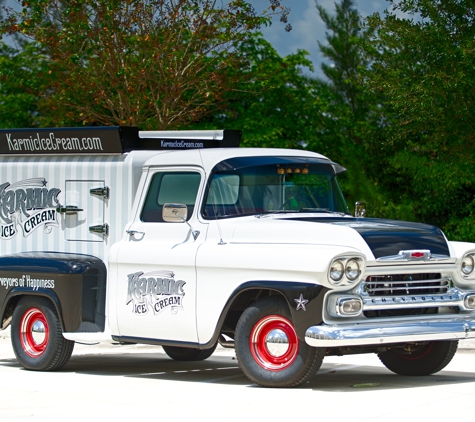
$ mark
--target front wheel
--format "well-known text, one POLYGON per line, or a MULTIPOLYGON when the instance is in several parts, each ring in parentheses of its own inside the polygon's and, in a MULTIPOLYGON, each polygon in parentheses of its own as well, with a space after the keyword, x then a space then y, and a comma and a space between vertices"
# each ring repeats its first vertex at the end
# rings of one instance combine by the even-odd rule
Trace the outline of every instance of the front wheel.
POLYGON ((288 306, 284 299, 279 297, 267 297, 257 301, 244 311, 237 324, 235 335, 235 349, 239 365, 247 377, 258 384, 265 387, 293 387, 303 383, 315 375, 323 360, 324 354, 324 349, 310 347, 299 339, 292 322, 288 306))
POLYGON ((393 348, 385 352, 379 353, 378 356, 381 361, 389 370, 400 375, 419 376, 430 375, 440 371, 448 365, 457 351, 458 341, 432 341, 419 344, 408 344, 402 347, 397 348, 393 348))
POLYGON ((59 369, 67 363, 72 353, 74 346, 74 342, 63 338, 61 325, 55 309, 48 299, 41 297, 24 297, 18 304, 13 314, 11 329, 11 339, 14 352, 19 363, 25 368, 31 370, 51 371, 59 369))
POLYGON ((217 342, 214 346, 208 349, 200 349, 183 347, 169 346, 162 346, 163 349, 168 356, 174 360, 181 361, 199 361, 204 360, 210 357, 214 352, 217 346, 217 342))

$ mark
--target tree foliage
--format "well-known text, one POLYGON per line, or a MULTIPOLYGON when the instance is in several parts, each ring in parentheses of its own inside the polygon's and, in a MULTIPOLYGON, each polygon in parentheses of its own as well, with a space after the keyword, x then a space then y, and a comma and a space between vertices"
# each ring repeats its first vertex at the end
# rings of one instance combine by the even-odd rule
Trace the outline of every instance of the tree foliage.
POLYGON ((270 6, 264 14, 258 15, 246 0, 233 0, 223 3, 212 0, 32 0, 23 3, 23 10, 19 12, 10 11, 3 23, 3 33, 20 33, 38 44, 45 57, 49 58, 49 71, 54 77, 54 84, 44 91, 47 106, 56 108, 56 121, 68 120, 81 121, 86 124, 126 124, 157 129, 172 128, 198 118, 212 109, 220 106, 225 95, 244 75, 238 70, 247 64, 235 55, 236 47, 262 25, 267 24, 272 14, 284 15, 289 12, 279 5, 270 6), (236 69, 231 74, 229 68, 236 69))
POLYGON ((387 164, 391 169, 383 183, 389 187, 388 196, 410 203, 416 218, 442 226, 452 238, 474 238, 473 214, 475 187, 473 180, 474 155, 471 151, 475 130, 475 28, 474 24, 475 12, 472 2, 457 0, 404 0, 393 3, 393 10, 384 16, 374 15, 368 19, 368 41, 366 45, 367 56, 372 65, 364 72, 364 83, 372 92, 381 95, 387 108, 392 110, 393 128, 384 148, 389 160, 387 164), (397 15, 398 10, 404 12, 404 17, 397 15))
POLYGON ((410 17, 400 18, 394 13, 388 14, 384 19, 378 15, 370 17, 368 22, 372 34, 367 43, 369 56, 373 64, 368 75, 368 82, 373 89, 380 91, 399 116, 398 138, 407 140, 421 134, 425 137, 424 147, 427 152, 433 152, 441 147, 446 147, 446 152, 452 155, 459 155, 464 152, 451 143, 457 139, 471 139, 474 135, 475 122, 473 118, 474 111, 475 49, 475 9, 472 2, 457 0, 408 0, 394 3, 395 12, 399 9, 410 17), (430 139, 424 135, 430 133, 430 139))
POLYGON ((313 89, 314 81, 303 75, 303 69, 311 69, 312 65, 304 51, 300 51, 282 58, 269 43, 262 38, 261 34, 257 34, 239 46, 237 53, 242 61, 248 62, 248 66, 243 70, 247 75, 234 91, 230 92, 226 99, 226 107, 200 122, 194 127, 211 128, 235 128, 243 131, 243 146, 256 147, 303 148, 308 142, 308 137, 313 135, 313 128, 318 115, 315 111, 313 89))
POLYGON ((321 66, 324 73, 331 82, 334 88, 350 108, 353 114, 358 113, 366 104, 362 102, 361 87, 355 81, 359 67, 364 66, 364 58, 361 46, 362 31, 360 21, 360 17, 353 0, 342 0, 341 3, 335 3, 335 15, 330 14, 327 10, 317 3, 317 10, 327 29, 326 36, 326 43, 318 41, 319 48, 325 58, 331 62, 331 65, 323 62, 321 66))
POLYGON ((341 179, 341 184, 350 203, 359 200, 368 201, 370 215, 388 216, 388 208, 372 174, 373 170, 372 164, 375 157, 379 160, 381 156, 378 147, 384 135, 385 127, 382 123, 382 110, 378 96, 365 90, 359 78, 360 70, 368 65, 362 45, 365 36, 360 17, 353 0, 342 0, 335 4, 335 10, 333 14, 317 3, 316 7, 327 29, 325 42, 318 42, 319 48, 326 60, 322 65, 322 69, 327 78, 327 82, 321 81, 333 95, 329 95, 321 86, 318 96, 325 99, 322 116, 322 123, 318 129, 318 139, 308 147, 314 150, 322 152, 347 167, 349 173, 341 179))
POLYGON ((49 78, 46 61, 37 49, 36 45, 26 43, 20 51, 13 47, 6 44, 0 44, 0 128, 34 127, 38 125, 41 117, 38 110, 41 97, 40 85, 49 78))

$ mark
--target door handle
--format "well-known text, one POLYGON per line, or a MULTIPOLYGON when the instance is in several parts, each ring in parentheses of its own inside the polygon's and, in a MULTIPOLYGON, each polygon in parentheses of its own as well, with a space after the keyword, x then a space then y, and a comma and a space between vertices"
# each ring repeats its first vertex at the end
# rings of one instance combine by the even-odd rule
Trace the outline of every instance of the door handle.
POLYGON ((135 240, 135 235, 139 234, 141 235, 140 239, 136 239, 136 240, 140 240, 144 237, 145 233, 145 232, 134 230, 126 230, 126 232, 130 237, 134 237, 135 240))
POLYGON ((56 209, 57 212, 61 214, 72 215, 74 215, 78 213, 79 212, 83 211, 83 209, 81 209, 76 206, 65 206, 59 205, 56 209))

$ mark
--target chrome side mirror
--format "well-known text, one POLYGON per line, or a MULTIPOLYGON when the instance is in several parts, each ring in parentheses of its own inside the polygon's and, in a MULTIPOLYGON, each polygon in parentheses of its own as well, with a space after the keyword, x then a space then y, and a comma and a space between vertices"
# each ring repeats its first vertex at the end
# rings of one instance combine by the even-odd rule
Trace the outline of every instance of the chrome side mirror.
POLYGON ((167 203, 163 205, 162 214, 162 218, 164 222, 177 223, 181 223, 186 222, 187 218, 187 214, 188 210, 186 204, 176 203, 167 203))
POLYGON ((195 241, 199 237, 200 231, 194 229, 187 220, 187 214, 188 210, 186 204, 176 203, 167 203, 163 205, 162 214, 162 218, 164 222, 179 223, 186 223, 189 227, 193 237, 195 241))
POLYGON ((355 204, 355 217, 362 217, 362 218, 366 216, 366 207, 367 205, 365 201, 357 201, 355 204))

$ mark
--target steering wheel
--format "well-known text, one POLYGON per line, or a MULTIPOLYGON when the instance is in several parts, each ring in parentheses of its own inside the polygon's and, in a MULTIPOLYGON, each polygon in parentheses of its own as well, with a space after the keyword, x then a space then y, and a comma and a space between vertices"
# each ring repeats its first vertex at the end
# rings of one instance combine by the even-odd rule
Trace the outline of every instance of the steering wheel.
POLYGON ((290 206, 289 210, 295 210, 297 211, 303 208, 309 208, 308 204, 309 206, 308 200, 298 196, 296 197, 291 197, 287 200, 281 205, 280 210, 286 210, 288 206, 290 206))

